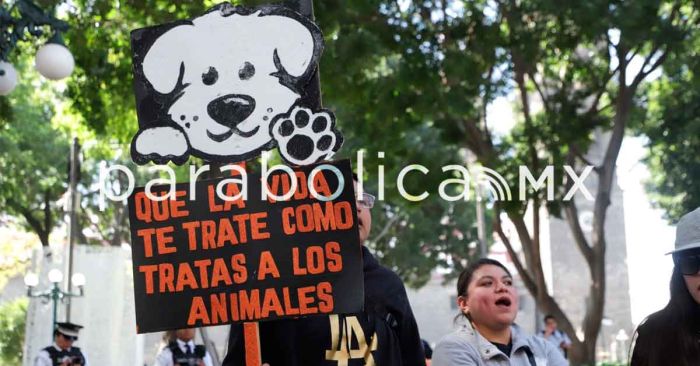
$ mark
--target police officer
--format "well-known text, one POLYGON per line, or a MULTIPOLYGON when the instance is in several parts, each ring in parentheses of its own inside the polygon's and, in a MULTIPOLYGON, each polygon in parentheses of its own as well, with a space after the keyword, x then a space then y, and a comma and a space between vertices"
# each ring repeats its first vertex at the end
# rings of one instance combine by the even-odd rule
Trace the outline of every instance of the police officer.
POLYGON ((163 347, 156 357, 155 366, 212 366, 212 360, 210 356, 203 345, 195 345, 193 341, 195 334, 195 328, 180 329, 175 332, 176 339, 169 342, 167 346, 163 347))
POLYGON ((78 338, 79 330, 84 327, 68 322, 57 323, 54 332, 54 344, 45 348, 38 354, 35 360, 34 366, 70 366, 79 365, 86 366, 88 365, 86 357, 78 347, 74 347, 73 344, 78 338))

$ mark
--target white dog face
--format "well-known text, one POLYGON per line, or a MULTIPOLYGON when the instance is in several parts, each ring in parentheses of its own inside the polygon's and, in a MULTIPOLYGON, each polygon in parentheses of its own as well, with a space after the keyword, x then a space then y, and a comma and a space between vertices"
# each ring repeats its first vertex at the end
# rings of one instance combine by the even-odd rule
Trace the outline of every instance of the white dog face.
POLYGON ((140 133, 135 138, 134 150, 143 156, 177 157, 189 153, 206 159, 217 160, 241 161, 256 155, 262 150, 274 147, 269 126, 274 117, 288 111, 301 96, 301 89, 312 75, 321 52, 322 42, 320 31, 311 23, 283 15, 267 14, 259 10, 249 14, 238 13, 235 7, 218 7, 188 24, 177 25, 158 37, 146 53, 142 65, 143 76, 158 94, 169 96, 167 117, 177 131, 170 131, 167 138, 185 141, 164 142, 157 133, 140 133), (182 146, 190 146, 188 151, 182 152, 182 146))

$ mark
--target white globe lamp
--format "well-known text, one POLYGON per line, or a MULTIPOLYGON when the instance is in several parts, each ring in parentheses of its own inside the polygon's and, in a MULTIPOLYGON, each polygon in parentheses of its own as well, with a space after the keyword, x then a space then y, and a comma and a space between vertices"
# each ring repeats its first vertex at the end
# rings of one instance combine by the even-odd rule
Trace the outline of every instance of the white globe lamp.
POLYGON ((39 281, 37 274, 30 272, 26 274, 24 278, 24 282, 27 287, 34 287, 38 285, 39 281))
POLYGON ((63 273, 59 270, 57 269, 53 269, 49 271, 48 276, 50 282, 55 284, 56 283, 63 281, 63 273))
POLYGON ((56 43, 47 43, 38 50, 35 61, 35 66, 39 73, 48 79, 53 80, 60 80, 70 75, 74 68, 75 64, 73 56, 69 50, 64 45, 56 43))
POLYGON ((15 69, 12 64, 5 61, 0 61, 0 95, 4 96, 9 94, 13 90, 17 84, 17 74, 15 69))
POLYGON ((81 273, 76 273, 72 275, 71 282, 74 286, 79 287, 84 286, 86 283, 86 277, 81 273))

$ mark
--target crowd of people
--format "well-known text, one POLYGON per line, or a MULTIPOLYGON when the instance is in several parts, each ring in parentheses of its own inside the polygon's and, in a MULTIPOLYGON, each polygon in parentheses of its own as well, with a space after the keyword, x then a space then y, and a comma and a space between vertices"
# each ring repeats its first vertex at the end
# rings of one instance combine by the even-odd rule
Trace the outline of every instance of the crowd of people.
MULTIPOLYGON (((556 317, 548 315, 544 318, 544 329, 536 335, 527 334, 515 323, 519 299, 512 275, 505 265, 493 259, 482 258, 471 263, 459 276, 456 290, 459 313, 456 318, 457 330, 444 336, 433 350, 421 337, 402 282, 394 272, 380 265, 367 248, 363 246, 364 307, 362 312, 354 314, 339 314, 265 322, 259 324, 259 335, 262 363, 267 366, 354 365, 404 366, 408 365, 465 366, 469 365, 562 366, 569 364, 566 357, 572 343, 568 335, 558 329, 556 317)), ((665 308, 649 316, 636 330, 630 366, 700 365, 700 208, 683 217, 678 224, 675 249, 672 253, 674 267, 670 283, 670 301, 665 308)), ((211 357, 204 348, 193 343, 194 329, 182 329, 167 333, 163 348, 156 358, 156 366, 185 365, 212 366, 211 357)), ((55 344, 42 350, 36 358, 35 366, 87 365, 87 357, 72 343, 77 339, 80 326, 69 323, 59 323, 55 331, 55 344)), ((222 363, 226 366, 246 366, 243 326, 234 323, 231 327, 227 354, 222 363)), ((356 199, 359 235, 362 243, 368 238, 371 228, 374 197, 366 193, 356 199)))

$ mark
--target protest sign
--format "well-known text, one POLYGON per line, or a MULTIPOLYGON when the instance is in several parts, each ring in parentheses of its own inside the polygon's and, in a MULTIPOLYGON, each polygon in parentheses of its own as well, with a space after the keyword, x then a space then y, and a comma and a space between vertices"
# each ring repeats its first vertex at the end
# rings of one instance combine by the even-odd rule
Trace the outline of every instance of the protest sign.
POLYGON ((169 161, 182 165, 192 155, 210 162, 244 161, 258 156, 261 152, 277 147, 281 157, 291 165, 305 165, 329 159, 342 145, 343 137, 336 127, 335 117, 331 111, 321 108, 318 83, 313 83, 323 48, 323 36, 318 26, 305 16, 284 6, 266 4, 251 9, 222 2, 198 17, 134 30, 131 34, 134 83, 139 129, 132 139, 131 153, 134 163, 144 164, 150 161, 163 164, 169 161))
POLYGON ((363 291, 361 254, 350 162, 343 161, 294 168, 294 177, 283 171, 270 172, 265 186, 260 174, 248 174, 238 177, 196 182, 191 192, 189 183, 173 185, 172 199, 159 200, 168 193, 170 186, 153 186, 151 199, 144 188, 136 189, 129 199, 137 331, 141 333, 171 329, 218 325, 235 322, 267 320, 320 314, 360 312, 363 304, 363 291), (286 200, 280 199, 286 194, 291 197, 286 200))

